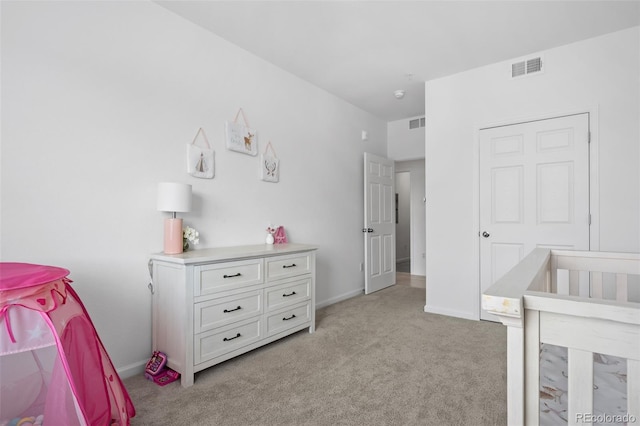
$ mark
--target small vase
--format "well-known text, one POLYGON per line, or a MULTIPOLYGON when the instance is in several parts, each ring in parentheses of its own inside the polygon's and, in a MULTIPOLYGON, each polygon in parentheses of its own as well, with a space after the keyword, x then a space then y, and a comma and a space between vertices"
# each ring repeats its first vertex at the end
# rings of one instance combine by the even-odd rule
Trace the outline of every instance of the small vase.
POLYGON ((274 238, 272 234, 270 233, 268 233, 266 237, 266 244, 274 244, 274 238))
POLYGON ((183 252, 186 252, 189 248, 190 247, 189 244, 188 240, 183 240, 183 252))

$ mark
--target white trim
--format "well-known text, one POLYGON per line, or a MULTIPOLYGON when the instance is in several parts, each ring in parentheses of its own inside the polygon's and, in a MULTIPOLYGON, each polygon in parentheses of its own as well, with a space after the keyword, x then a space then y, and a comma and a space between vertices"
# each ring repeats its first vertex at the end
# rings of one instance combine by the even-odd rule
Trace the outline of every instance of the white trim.
POLYGON ((121 379, 125 379, 136 375, 143 374, 148 360, 144 360, 116 369, 116 370, 121 379))
POLYGON ((591 227, 590 230, 590 251, 600 251, 600 192, 599 169, 599 105, 594 105, 588 110, 589 114, 590 147, 589 157, 590 185, 589 191, 590 201, 591 227))
POLYGON ((424 312, 429 313, 454 317, 471 320, 478 320, 479 318, 470 313, 465 311, 446 309, 447 308, 436 307, 425 305, 424 308, 424 312))
POLYGON ((480 293, 481 284, 480 269, 480 241, 477 232, 480 232, 480 221, 479 166, 480 130, 493 127, 504 126, 533 121, 550 119, 558 117, 585 113, 589 113, 589 130, 591 139, 589 146, 589 201, 591 218, 590 237, 590 251, 600 251, 600 194, 599 171, 599 105, 595 104, 590 106, 570 108, 565 110, 532 115, 516 116, 484 122, 474 124, 473 167, 473 174, 476 178, 473 184, 473 223, 475 231, 471 237, 476 241, 472 244, 474 267, 477 272, 476 279, 476 305, 475 319, 480 319, 481 300, 480 293))
POLYGON ((480 258, 480 210, 479 206, 480 202, 480 167, 479 163, 480 159, 480 130, 483 126, 474 125, 474 143, 472 151, 473 155, 473 159, 472 170, 474 178, 472 181, 472 203, 473 213, 472 215, 474 234, 470 237, 474 239, 472 246, 472 270, 476 270, 476 285, 473 287, 475 292, 475 300, 480 303, 474 304, 473 316, 475 320, 480 320, 482 299, 481 301, 481 281, 480 258))
POLYGON ((331 305, 363 294, 364 290, 364 286, 363 288, 346 293, 340 295, 316 304, 316 309, 320 309, 331 305))

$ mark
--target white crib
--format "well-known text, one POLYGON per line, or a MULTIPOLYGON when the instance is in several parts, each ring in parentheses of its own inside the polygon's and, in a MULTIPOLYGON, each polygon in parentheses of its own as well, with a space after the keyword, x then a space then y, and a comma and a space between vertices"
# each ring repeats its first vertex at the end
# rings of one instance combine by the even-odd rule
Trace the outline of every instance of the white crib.
POLYGON ((567 408, 563 415, 566 424, 575 425, 615 423, 620 424, 640 424, 640 303, 630 302, 630 298, 637 299, 640 270, 640 254, 569 251, 535 249, 482 295, 482 308, 500 319, 507 328, 507 370, 508 426, 549 424, 549 419, 541 408, 541 397, 549 397, 565 403, 567 408), (594 370, 594 359, 620 357, 626 364, 626 371, 617 371, 621 383, 626 379, 626 395, 617 406, 618 411, 604 414, 594 412, 594 370), (559 393, 541 391, 541 355, 544 344, 566 348, 566 365, 561 373, 568 387, 559 393))

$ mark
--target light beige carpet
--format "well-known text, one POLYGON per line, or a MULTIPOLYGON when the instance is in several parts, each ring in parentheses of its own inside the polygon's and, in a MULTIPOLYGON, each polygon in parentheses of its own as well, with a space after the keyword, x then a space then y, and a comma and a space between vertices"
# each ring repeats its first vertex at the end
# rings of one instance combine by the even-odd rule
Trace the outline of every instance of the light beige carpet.
POLYGON ((506 327, 500 324, 472 321, 424 313, 424 289, 397 285, 373 294, 356 297, 318 310, 315 334, 303 331, 196 374, 194 386, 184 390, 177 381, 162 388, 138 375, 124 381, 138 412, 132 425, 468 425, 506 425, 506 327))

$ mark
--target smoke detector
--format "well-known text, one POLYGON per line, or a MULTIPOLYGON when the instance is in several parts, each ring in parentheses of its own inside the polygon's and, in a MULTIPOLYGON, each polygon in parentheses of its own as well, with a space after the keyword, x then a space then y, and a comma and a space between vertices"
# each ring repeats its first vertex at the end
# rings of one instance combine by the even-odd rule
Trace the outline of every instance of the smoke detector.
POLYGON ((399 100, 404 98, 405 94, 405 90, 400 89, 395 91, 394 90, 394 94, 395 98, 399 100))

